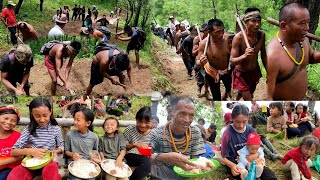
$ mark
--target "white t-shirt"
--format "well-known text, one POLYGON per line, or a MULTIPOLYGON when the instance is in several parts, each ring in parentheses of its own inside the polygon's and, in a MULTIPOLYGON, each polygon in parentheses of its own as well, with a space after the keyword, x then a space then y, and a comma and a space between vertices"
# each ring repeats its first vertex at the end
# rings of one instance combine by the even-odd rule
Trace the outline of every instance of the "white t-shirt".
POLYGON ((48 36, 63 36, 64 35, 64 31, 57 25, 56 25, 49 31, 48 36))

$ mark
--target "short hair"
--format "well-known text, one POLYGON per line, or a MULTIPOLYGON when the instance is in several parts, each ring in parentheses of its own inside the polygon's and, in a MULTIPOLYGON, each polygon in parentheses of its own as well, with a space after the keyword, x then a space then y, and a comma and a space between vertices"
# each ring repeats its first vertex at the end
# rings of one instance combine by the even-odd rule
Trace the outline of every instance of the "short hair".
POLYGON ((242 114, 243 115, 249 117, 249 108, 246 106, 242 104, 238 104, 240 105, 237 105, 233 108, 231 116, 233 120, 234 119, 238 116, 242 114))
POLYGON ((226 106, 228 108, 231 106, 233 106, 233 103, 227 103, 226 106))
POLYGON ((76 41, 71 41, 70 46, 73 48, 78 52, 79 52, 82 46, 80 42, 76 41))
POLYGON ((124 28, 124 32, 132 31, 131 30, 131 26, 129 25, 125 25, 124 28))
POLYGON ((175 96, 177 97, 172 97, 170 101, 170 106, 173 113, 175 110, 175 108, 178 103, 178 102, 182 101, 186 101, 185 102, 194 104, 193 100, 189 97, 185 96, 175 96))
POLYGON ((23 22, 18 25, 20 26, 17 26, 19 30, 20 29, 27 29, 27 24, 23 22))
POLYGON ((223 22, 219 19, 213 18, 215 19, 210 19, 208 22, 208 30, 211 31, 212 31, 214 26, 224 26, 223 22))
POLYGON ((144 120, 149 121, 151 120, 151 108, 149 106, 145 106, 141 108, 137 113, 135 119, 136 117, 136 121, 140 122, 144 120))
POLYGON ((281 8, 279 12, 279 22, 282 22, 283 21, 287 23, 289 23, 295 18, 293 18, 296 13, 296 10, 299 9, 308 9, 305 6, 299 3, 288 3, 286 4, 282 7, 281 8))
POLYGON ((316 151, 319 147, 319 139, 316 137, 312 135, 307 135, 309 136, 305 136, 301 141, 299 145, 300 147, 304 145, 308 147, 306 148, 312 148, 310 147, 314 144, 316 148, 316 151))
POLYGON ((203 118, 199 118, 197 122, 201 122, 200 121, 204 124, 205 124, 205 120, 203 118))
POLYGON ((256 11, 260 12, 260 9, 259 9, 255 7, 250 7, 245 10, 245 14, 247 14, 247 13, 256 11))
POLYGON ((216 130, 217 128, 218 127, 214 124, 210 124, 209 128, 212 129, 216 130))
POLYGON ((118 70, 123 71, 128 69, 130 63, 129 56, 125 53, 119 53, 115 58, 115 65, 118 70))
POLYGON ((283 110, 283 106, 281 102, 273 102, 269 104, 269 108, 278 108, 278 109, 282 115, 283 110))

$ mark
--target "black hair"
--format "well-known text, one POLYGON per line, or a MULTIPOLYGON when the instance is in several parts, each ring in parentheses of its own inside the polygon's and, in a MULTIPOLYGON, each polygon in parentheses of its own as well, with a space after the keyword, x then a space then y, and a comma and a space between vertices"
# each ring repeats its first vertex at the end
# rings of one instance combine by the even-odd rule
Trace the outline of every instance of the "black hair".
POLYGON ((228 108, 231 106, 233 106, 233 103, 227 103, 226 106, 228 108))
POLYGON ((212 129, 216 130, 217 128, 218 127, 214 124, 210 124, 209 128, 212 129))
POLYGON ((308 113, 308 106, 304 105, 303 106, 303 113, 308 113))
POLYGON ((130 62, 129 56, 125 53, 121 53, 123 52, 119 53, 115 58, 115 61, 114 62, 117 69, 121 71, 127 70, 129 66, 130 62))
POLYGON ((19 119, 19 114, 14 109, 6 108, 6 106, 2 106, 1 108, 0 106, 0 116, 6 114, 13 114, 17 115, 17 122, 19 122, 20 118, 19 119))
POLYGON ((275 108, 273 107, 278 108, 278 111, 279 109, 281 116, 283 113, 283 106, 281 102, 273 102, 269 104, 269 108, 275 108))
POLYGON ((195 25, 194 25, 189 28, 189 32, 191 32, 195 29, 195 25))
POLYGON ((94 114, 92 110, 85 107, 80 106, 76 106, 76 107, 73 114, 72 113, 74 119, 76 113, 78 112, 82 112, 85 118, 84 118, 86 122, 90 121, 90 125, 88 127, 89 130, 93 132, 93 128, 94 114))
POLYGON ((185 101, 185 102, 194 104, 193 100, 189 97, 185 96, 174 96, 176 97, 171 97, 169 106, 171 107, 171 111, 174 111, 175 110, 175 106, 177 105, 179 101, 185 101))
MULTIPOLYGON (((111 119, 116 121, 117 125, 118 128, 119 126, 119 120, 115 117, 109 117, 106 119, 105 120, 102 126, 103 130, 104 128, 105 124, 108 120, 112 120, 111 119)), ((115 134, 118 134, 118 130, 117 131, 116 129, 115 134)))
POLYGON ((197 122, 201 122, 200 121, 204 124, 205 124, 205 120, 203 118, 199 118, 197 122))
POLYGON ((304 145, 308 148, 312 148, 310 147, 314 144, 316 148, 316 151, 319 147, 319 139, 316 137, 312 135, 307 135, 309 136, 305 136, 301 141, 299 145, 300 147, 304 145))
POLYGON ((154 115, 152 116, 152 120, 156 120, 159 124, 159 120, 158 116, 154 115))
POLYGON ((24 23, 20 23, 19 26, 16 27, 19 29, 26 29, 27 27, 26 23, 22 22, 24 23))
POLYGON ((245 10, 245 14, 247 14, 247 13, 256 11, 260 12, 260 9, 259 9, 255 7, 250 7, 245 10))
POLYGON ((233 108, 231 116, 233 120, 234 119, 237 117, 237 116, 242 114, 243 115, 248 117, 249 115, 249 108, 246 106, 242 104, 238 104, 240 105, 237 105, 233 108))
POLYGON ((141 122, 144 120, 149 122, 150 121, 152 116, 151 115, 151 108, 149 106, 145 106, 141 108, 136 114, 136 121, 141 122))
POLYGON ((80 42, 76 41, 71 41, 70 46, 74 48, 77 52, 79 52, 82 46, 80 42))
POLYGON ((210 19, 208 22, 208 30, 211 31, 212 31, 214 26, 224 26, 223 22, 219 19, 210 19))
POLYGON ((295 106, 294 102, 290 101, 286 101, 285 104, 285 106, 288 102, 291 109, 291 112, 293 112, 295 108, 295 106))
POLYGON ((298 107, 299 106, 303 106, 301 107, 305 106, 301 103, 298 103, 295 108, 296 112, 298 107))
POLYGON ((124 28, 124 32, 128 32, 131 31, 131 26, 129 25, 125 25, 124 28))
POLYGON ((279 22, 285 21, 283 22, 290 23, 294 18, 295 13, 296 15, 296 10, 299 9, 308 9, 305 6, 299 3, 288 3, 286 4, 282 7, 281 8, 279 12, 279 22))
POLYGON ((29 109, 30 123, 28 129, 31 136, 37 137, 36 130, 36 129, 39 125, 38 124, 35 120, 34 116, 32 114, 32 109, 42 107, 40 106, 44 106, 48 108, 51 113, 50 118, 50 122, 48 122, 52 125, 58 125, 58 123, 54 117, 53 112, 52 106, 51 105, 48 99, 47 99, 40 97, 32 100, 29 105, 29 109))

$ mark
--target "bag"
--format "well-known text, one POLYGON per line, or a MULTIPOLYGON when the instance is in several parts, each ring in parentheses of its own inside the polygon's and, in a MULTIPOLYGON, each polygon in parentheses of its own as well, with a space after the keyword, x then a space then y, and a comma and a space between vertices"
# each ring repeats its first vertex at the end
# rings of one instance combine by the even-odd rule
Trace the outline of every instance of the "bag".
POLYGON ((41 55, 49 55, 49 53, 53 46, 57 45, 58 44, 63 44, 63 43, 57 40, 53 40, 51 41, 46 43, 41 47, 40 52, 41 55))
POLYGON ((256 180, 256 164, 254 160, 253 160, 251 164, 250 168, 248 172, 248 174, 246 178, 246 180, 256 180))
POLYGON ((137 32, 137 35, 138 41, 142 49, 144 46, 144 44, 146 40, 146 35, 144 31, 140 29, 136 28, 135 28, 137 32))
POLYGON ((122 54, 123 52, 120 48, 115 45, 109 43, 103 42, 101 42, 97 45, 96 46, 94 50, 94 53, 95 55, 101 51, 105 50, 109 50, 109 60, 113 59, 113 52, 115 49, 121 52, 122 54))

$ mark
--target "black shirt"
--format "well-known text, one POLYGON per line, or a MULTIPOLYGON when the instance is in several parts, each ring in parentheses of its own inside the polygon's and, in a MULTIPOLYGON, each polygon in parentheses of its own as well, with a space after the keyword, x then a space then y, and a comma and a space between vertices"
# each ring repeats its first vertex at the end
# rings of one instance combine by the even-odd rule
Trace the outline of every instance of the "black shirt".
POLYGON ((100 22, 100 26, 107 26, 109 23, 110 22, 106 19, 100 18, 102 19, 100 19, 95 22, 100 22))

